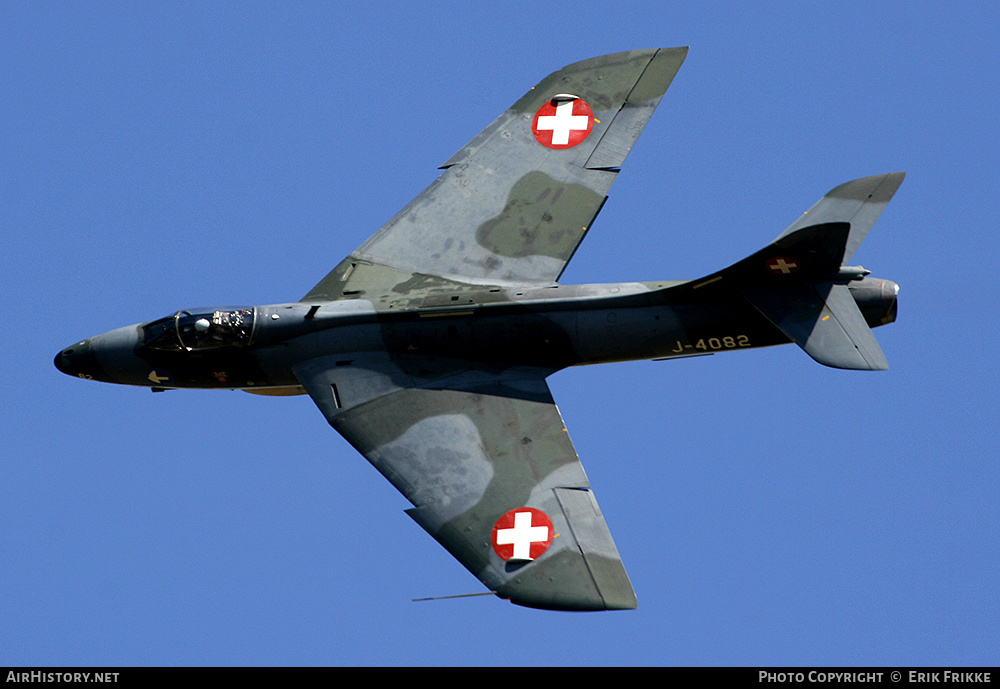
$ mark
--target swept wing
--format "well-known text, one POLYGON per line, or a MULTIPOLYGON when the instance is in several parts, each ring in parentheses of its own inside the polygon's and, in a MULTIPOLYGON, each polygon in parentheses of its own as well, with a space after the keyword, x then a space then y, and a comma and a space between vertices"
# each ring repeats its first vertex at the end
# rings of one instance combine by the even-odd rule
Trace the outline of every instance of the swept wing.
POLYGON ((326 355, 295 367, 296 375, 331 424, 415 505, 406 512, 492 591, 519 604, 550 609, 593 610, 636 608, 635 594, 544 377, 551 371, 535 369, 485 370, 416 357, 365 354, 352 359, 326 355), (510 552, 503 553, 502 517, 512 512, 507 529, 510 552))
MULTIPOLYGON (((545 380, 551 369, 489 369, 473 363, 389 351, 355 356, 324 356, 301 363, 294 372, 330 423, 415 505, 407 512, 480 580, 499 595, 522 605, 559 609, 588 610, 635 608, 636 596, 545 380)), ((404 293, 418 297, 425 290, 451 285, 554 285, 600 210, 624 160, 686 57, 686 47, 617 53, 574 63, 546 77, 445 163, 440 177, 326 276, 302 300, 316 302, 404 293)))
MULTIPOLYGON (((445 172, 306 294, 303 301, 322 301, 386 291, 400 284, 410 284, 415 275, 463 283, 494 284, 547 284, 558 279, 601 208, 623 162, 686 57, 687 47, 621 52, 572 64, 543 79, 444 164, 445 172), (557 117, 560 106, 584 110, 570 99, 584 102, 591 112, 588 130, 583 140, 568 146, 557 142, 558 125, 535 117, 557 117)), ((564 129, 571 136, 581 136, 576 120, 568 122, 564 129)))

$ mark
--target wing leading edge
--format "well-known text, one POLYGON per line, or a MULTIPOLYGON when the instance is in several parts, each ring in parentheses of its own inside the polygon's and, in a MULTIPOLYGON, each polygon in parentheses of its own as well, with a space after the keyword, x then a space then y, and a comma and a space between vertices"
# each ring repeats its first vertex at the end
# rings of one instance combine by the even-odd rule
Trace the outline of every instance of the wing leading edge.
POLYGON ((302 300, 323 301, 395 288, 417 275, 438 277, 449 281, 480 284, 553 283, 558 279, 602 206, 619 169, 686 57, 687 47, 617 53, 572 64, 547 76, 444 164, 445 172, 321 281, 302 300))
POLYGON ((491 590, 517 604, 550 609, 577 610, 635 609, 635 594, 566 429, 544 379, 549 371, 530 369, 498 371, 466 370, 456 373, 442 372, 440 360, 435 361, 436 373, 423 370, 419 356, 406 360, 386 355, 368 355, 345 365, 334 357, 317 358, 296 367, 296 375, 332 425, 415 505, 406 512, 491 590))

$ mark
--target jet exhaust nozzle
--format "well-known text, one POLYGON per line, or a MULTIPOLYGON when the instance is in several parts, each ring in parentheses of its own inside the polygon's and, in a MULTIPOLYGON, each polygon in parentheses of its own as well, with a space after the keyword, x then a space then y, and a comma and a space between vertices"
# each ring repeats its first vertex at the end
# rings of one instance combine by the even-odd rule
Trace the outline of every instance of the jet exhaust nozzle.
POLYGON ((894 322, 896 318, 899 287, 897 283, 883 279, 865 277, 860 280, 856 280, 848 284, 851 294, 870 328, 894 322))

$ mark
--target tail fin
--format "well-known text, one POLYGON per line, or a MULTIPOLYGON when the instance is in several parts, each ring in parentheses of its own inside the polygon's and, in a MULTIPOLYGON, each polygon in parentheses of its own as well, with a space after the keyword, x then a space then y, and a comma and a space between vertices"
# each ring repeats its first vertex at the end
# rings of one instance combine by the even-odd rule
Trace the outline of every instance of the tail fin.
MULTIPOLYGON (((693 290, 716 283, 734 288, 788 337, 819 363, 836 368, 864 370, 883 370, 889 368, 886 359, 848 286, 851 281, 862 279, 869 272, 860 267, 845 266, 903 181, 905 173, 891 173, 852 181, 833 189, 767 247, 734 265, 693 285, 693 290)), ((894 307, 895 293, 892 289, 891 296, 894 307)))

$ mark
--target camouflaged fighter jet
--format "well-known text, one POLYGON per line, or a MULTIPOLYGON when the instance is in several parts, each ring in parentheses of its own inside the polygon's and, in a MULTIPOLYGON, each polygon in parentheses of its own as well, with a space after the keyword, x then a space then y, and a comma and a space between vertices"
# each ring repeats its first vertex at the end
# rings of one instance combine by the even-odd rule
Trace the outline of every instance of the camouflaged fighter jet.
POLYGON ((836 187, 765 248, 730 267, 697 280, 615 284, 563 285, 558 280, 601 208, 623 162, 686 57, 686 47, 617 53, 575 63, 546 77, 443 165, 443 174, 297 302, 266 306, 183 310, 154 321, 113 330, 66 348, 54 360, 58 370, 77 377, 163 390, 182 388, 238 389, 265 395, 309 394, 330 424, 414 504, 407 513, 496 595, 520 605, 565 611, 636 608, 636 596, 545 379, 564 367, 613 361, 676 358, 795 342, 820 364, 847 369, 880 370, 888 364, 869 328, 895 320, 897 285, 847 263, 904 178, 902 172, 869 177, 836 187))

